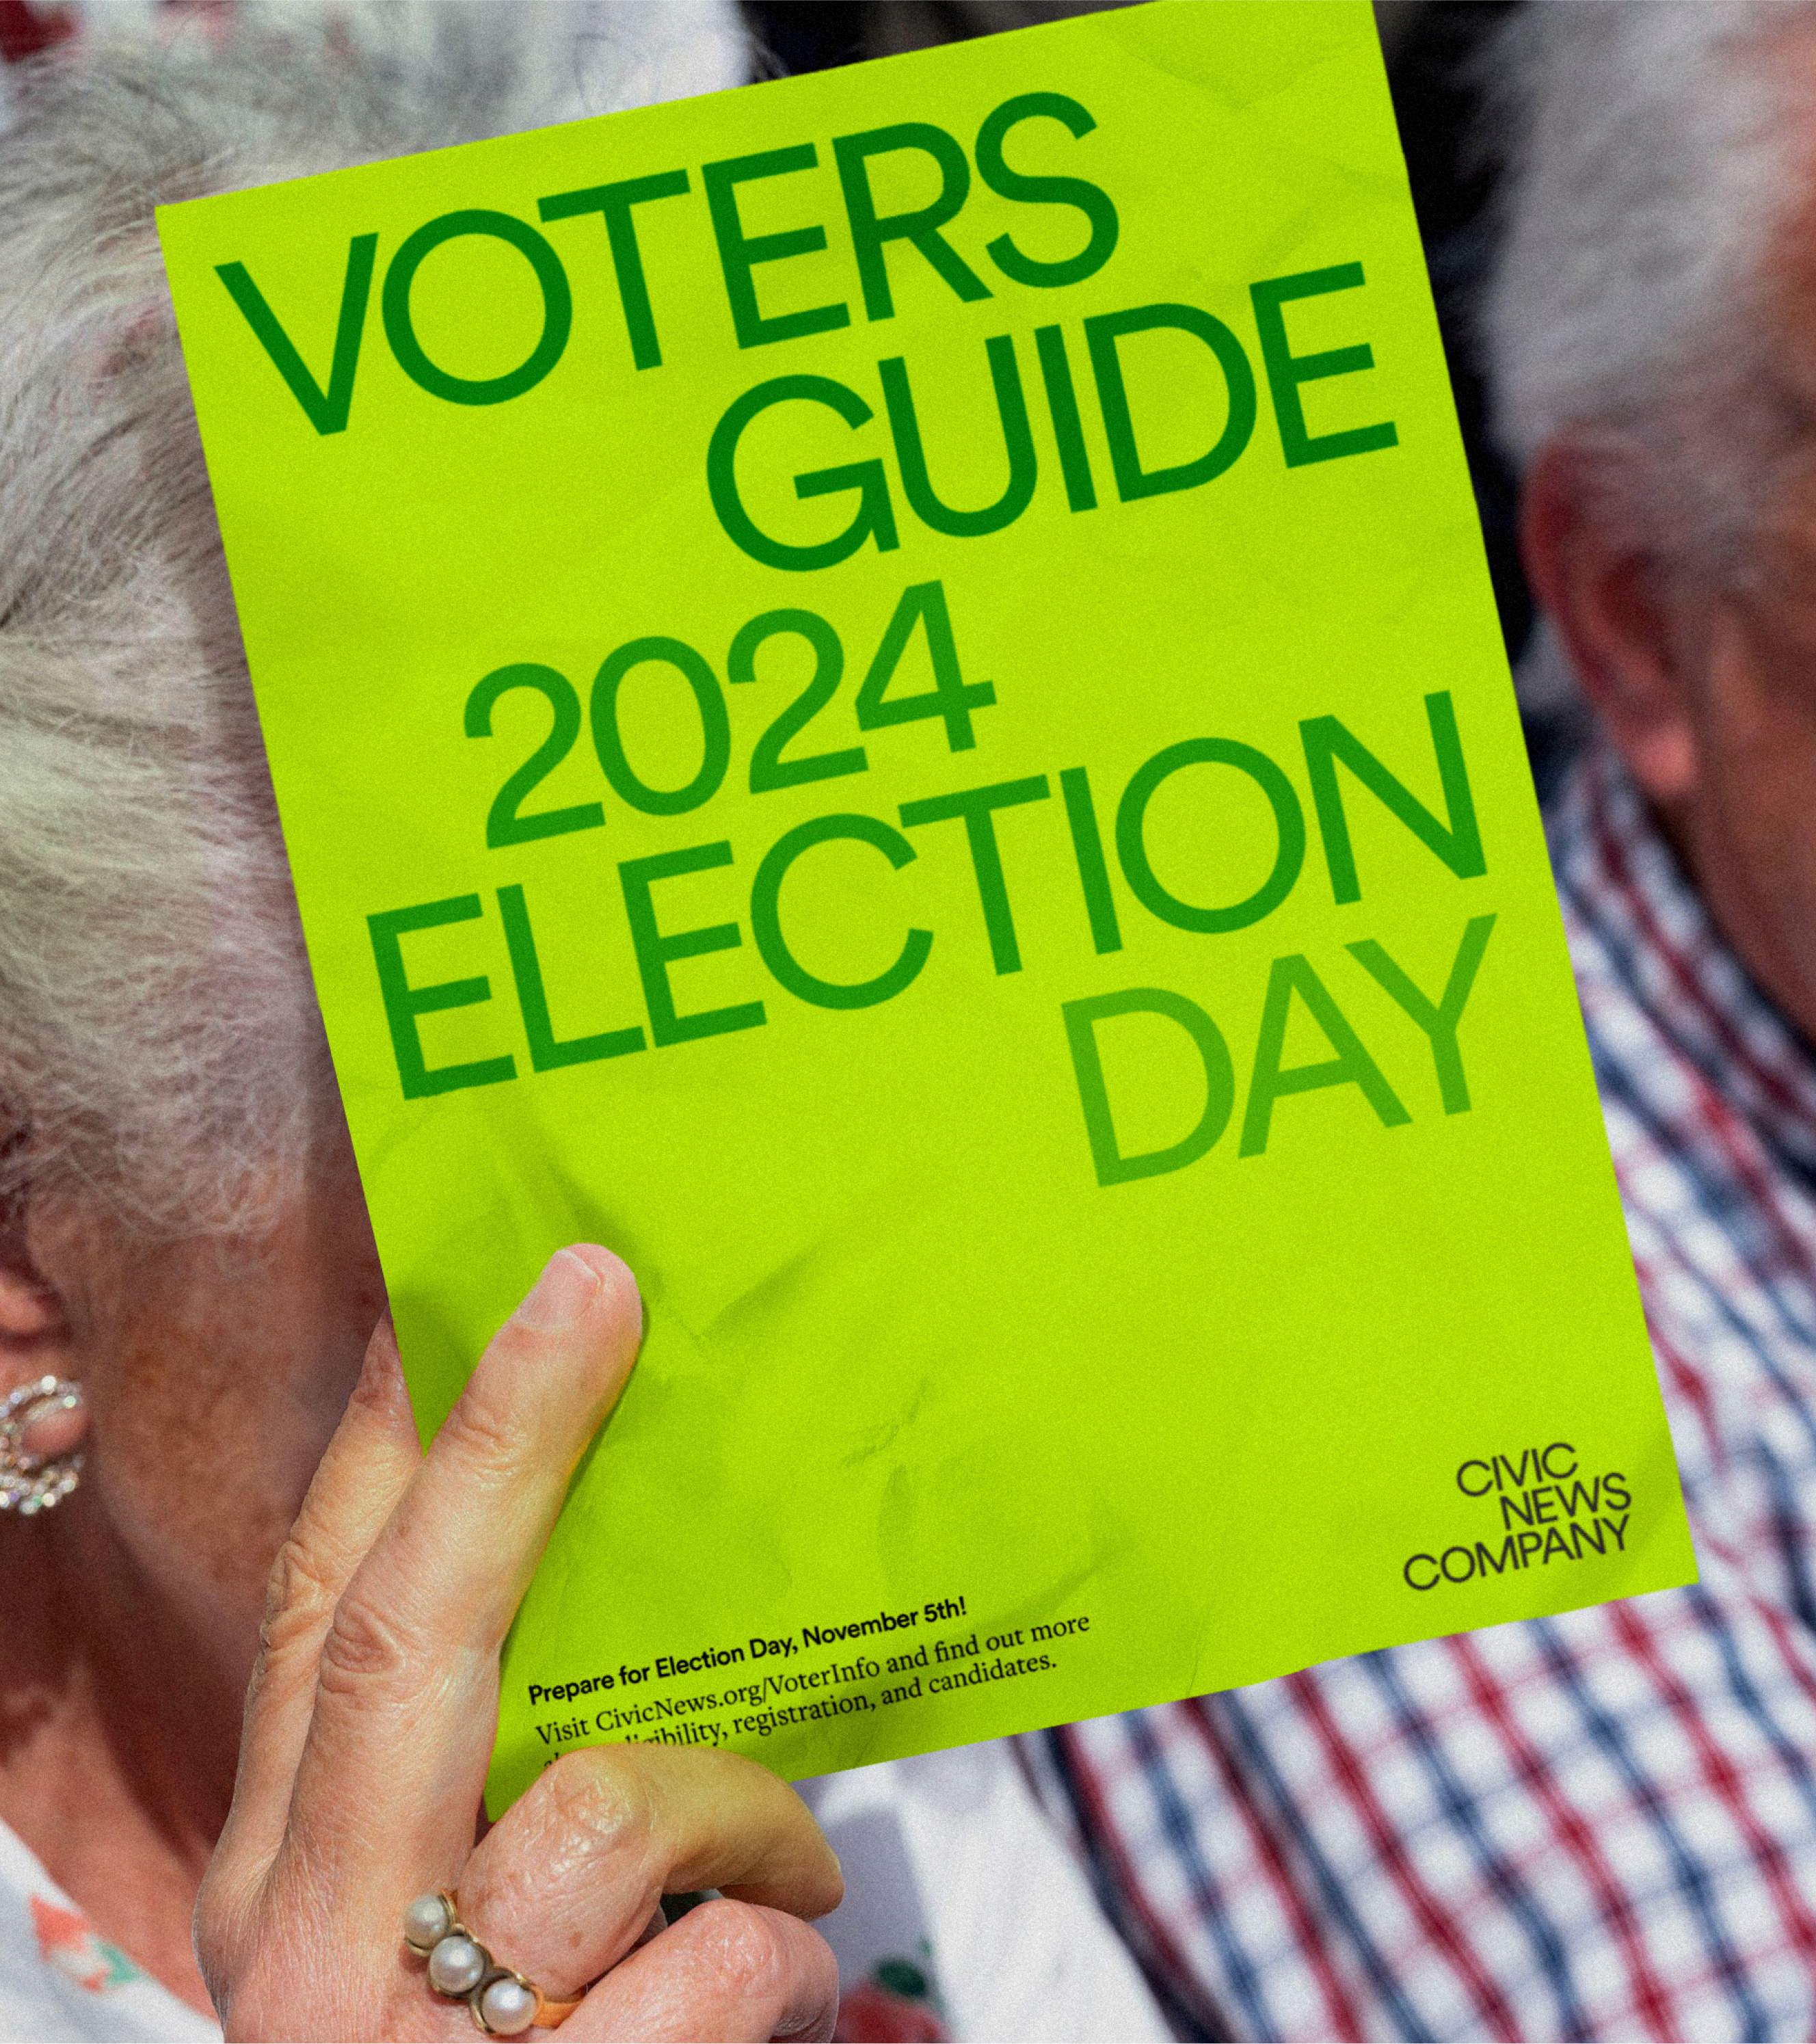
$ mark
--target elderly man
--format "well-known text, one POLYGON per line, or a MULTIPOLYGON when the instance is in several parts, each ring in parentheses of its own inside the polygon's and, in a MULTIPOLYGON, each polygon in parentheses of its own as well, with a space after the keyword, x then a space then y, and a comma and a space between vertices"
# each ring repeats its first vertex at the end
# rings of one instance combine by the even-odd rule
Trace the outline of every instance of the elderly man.
POLYGON ((1057 1731, 1031 1744, 1127 1935, 1187 2027, 1235 2037, 1808 2038, 1816 2034, 1816 11, 1787 6, 1641 3, 1527 8, 1501 48, 1513 154, 1506 240, 1485 321, 1502 436, 1524 471, 1524 554, 1548 624, 1539 659, 1565 660, 1597 713, 1598 732, 1555 805, 1552 853, 1702 1570, 1699 1587, 1343 1662, 1252 1689, 1057 1731))

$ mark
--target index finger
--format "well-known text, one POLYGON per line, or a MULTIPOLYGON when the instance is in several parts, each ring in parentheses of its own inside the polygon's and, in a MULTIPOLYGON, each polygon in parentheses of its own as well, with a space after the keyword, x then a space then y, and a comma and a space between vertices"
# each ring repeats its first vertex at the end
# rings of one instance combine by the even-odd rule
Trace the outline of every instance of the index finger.
POLYGON ((490 1343, 409 1488, 340 1597, 322 1650, 313 1719, 296 1777, 289 1826, 273 1873, 286 1886, 328 1896, 339 1919, 386 1923, 413 1894, 454 1883, 468 1850, 496 1724, 498 1650, 559 1510, 573 1470, 629 1374, 641 1331, 641 1304, 629 1270, 608 1251, 587 1244, 557 1252, 524 1302, 490 1343))

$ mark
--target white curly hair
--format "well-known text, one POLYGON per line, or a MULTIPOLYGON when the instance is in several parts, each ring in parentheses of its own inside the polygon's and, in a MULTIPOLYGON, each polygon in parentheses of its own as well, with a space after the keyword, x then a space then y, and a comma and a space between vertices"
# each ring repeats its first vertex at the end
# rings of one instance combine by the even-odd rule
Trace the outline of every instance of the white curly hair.
POLYGON ((735 83, 747 74, 746 47, 728 0, 609 0, 604 5, 411 0, 335 6, 243 2, 234 13, 186 16, 174 33, 109 35, 108 10, 92 8, 82 43, 22 67, 0 129, 0 1201, 45 1195, 98 1203, 132 1228, 162 1233, 256 1231, 282 1209, 338 1114, 152 219, 155 204, 735 83))

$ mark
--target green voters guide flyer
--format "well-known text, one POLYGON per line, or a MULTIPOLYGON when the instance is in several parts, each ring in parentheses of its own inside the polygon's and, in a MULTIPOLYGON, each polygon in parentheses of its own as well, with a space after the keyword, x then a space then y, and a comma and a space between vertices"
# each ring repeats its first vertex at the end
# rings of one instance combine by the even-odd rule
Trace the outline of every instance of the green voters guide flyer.
POLYGON ((1375 34, 1363 0, 1150 6, 165 208, 159 221, 313 962, 424 1436, 553 1247, 593 1238, 628 1258, 647 1301, 647 1343, 624 1399, 583 1468, 507 1648, 494 1805, 577 1743, 633 1739, 736 1748, 795 1777, 1255 1681, 1327 1658, 1685 1583, 1695 1572, 1375 34))

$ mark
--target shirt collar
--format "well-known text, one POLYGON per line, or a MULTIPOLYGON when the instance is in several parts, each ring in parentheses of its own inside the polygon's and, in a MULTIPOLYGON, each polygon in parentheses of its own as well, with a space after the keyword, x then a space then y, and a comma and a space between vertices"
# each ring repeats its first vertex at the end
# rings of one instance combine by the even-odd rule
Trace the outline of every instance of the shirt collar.
POLYGON ((1621 993, 1636 1003, 1670 1047, 1800 1177, 1816 1181, 1816 1051, 1754 982, 1716 927, 1615 751, 1604 740, 1594 740, 1571 772, 1546 820, 1552 856, 1593 1048, 1598 1049, 1598 993, 1621 993))

